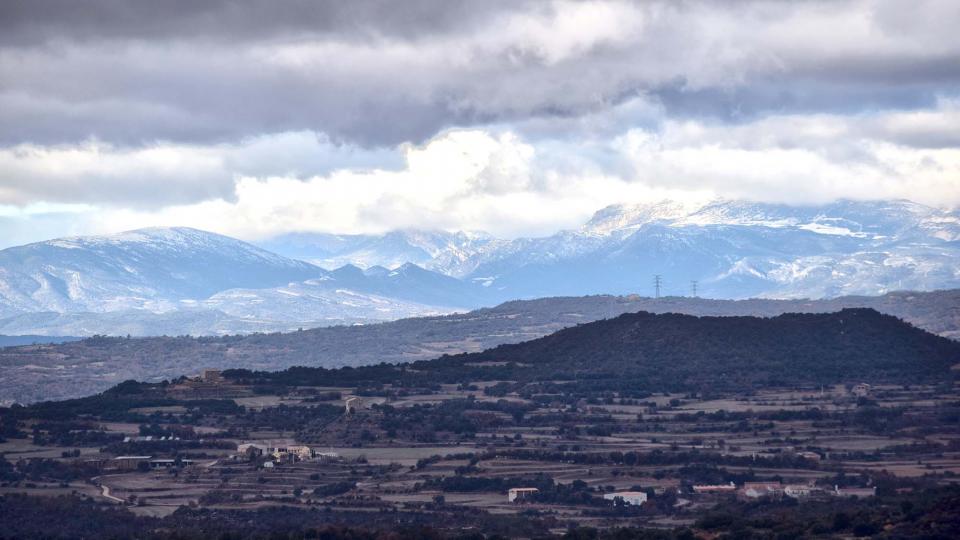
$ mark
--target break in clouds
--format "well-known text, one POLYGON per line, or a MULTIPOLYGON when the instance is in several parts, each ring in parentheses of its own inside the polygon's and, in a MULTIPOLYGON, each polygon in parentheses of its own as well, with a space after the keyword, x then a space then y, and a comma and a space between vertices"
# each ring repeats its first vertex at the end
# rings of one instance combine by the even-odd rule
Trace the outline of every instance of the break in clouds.
POLYGON ((402 227, 487 230, 502 235, 543 234, 574 225, 602 205, 660 198, 726 197, 802 203, 838 198, 907 198, 943 207, 960 205, 960 21, 960 4, 951 1, 891 2, 404 2, 404 10, 388 9, 379 1, 336 3, 294 2, 280 10, 271 2, 77 2, 36 0, 0 4, 0 218, 18 241, 76 232, 100 232, 150 225, 191 225, 250 238, 291 230, 370 232, 402 227))

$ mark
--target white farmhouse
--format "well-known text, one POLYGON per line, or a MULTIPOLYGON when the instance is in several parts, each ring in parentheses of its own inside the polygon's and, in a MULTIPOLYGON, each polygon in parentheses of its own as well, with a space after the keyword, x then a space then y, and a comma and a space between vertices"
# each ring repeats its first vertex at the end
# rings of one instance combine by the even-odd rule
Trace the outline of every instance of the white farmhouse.
POLYGON ((360 397, 356 396, 349 396, 344 399, 345 413, 349 414, 354 413, 362 409, 363 405, 363 401, 360 397))
POLYGON ((523 488, 510 488, 508 491, 508 502, 514 502, 521 501, 529 497, 534 494, 539 492, 538 488, 527 487, 523 488))
POLYGON ((602 495, 605 500, 615 501, 616 499, 620 499, 628 505, 639 506, 643 504, 647 501, 647 495, 645 492, 635 491, 625 491, 621 492, 609 493, 602 495))

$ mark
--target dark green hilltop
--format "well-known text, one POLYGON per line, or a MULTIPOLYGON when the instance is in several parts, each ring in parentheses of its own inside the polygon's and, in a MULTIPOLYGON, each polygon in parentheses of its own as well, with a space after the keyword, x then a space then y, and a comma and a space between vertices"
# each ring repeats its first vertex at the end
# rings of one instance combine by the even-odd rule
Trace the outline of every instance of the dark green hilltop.
POLYGON ((856 381, 909 383, 951 378, 951 366, 960 362, 960 344, 871 309, 846 309, 829 314, 786 314, 770 318, 750 317, 700 317, 676 314, 633 313, 564 329, 545 337, 518 344, 502 345, 485 351, 399 365, 387 364, 353 368, 330 369, 297 367, 274 373, 228 370, 225 375, 236 380, 283 385, 317 384, 417 385, 468 380, 512 380, 520 384, 557 385, 557 390, 574 388, 624 392, 741 390, 745 388, 794 384, 824 384, 856 381))

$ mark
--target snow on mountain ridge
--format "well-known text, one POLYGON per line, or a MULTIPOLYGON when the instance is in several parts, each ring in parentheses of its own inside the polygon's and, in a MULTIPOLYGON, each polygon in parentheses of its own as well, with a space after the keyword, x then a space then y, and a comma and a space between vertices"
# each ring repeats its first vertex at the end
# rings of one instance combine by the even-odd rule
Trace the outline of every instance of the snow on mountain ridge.
POLYGON ((166 251, 214 251, 221 253, 241 254, 251 259, 256 259, 291 267, 305 267, 303 262, 284 257, 242 241, 223 235, 188 227, 150 227, 103 235, 77 236, 59 238, 27 245, 29 246, 46 245, 67 249, 100 249, 113 248, 131 250, 166 251))
POLYGON ((289 257, 305 260, 326 269, 338 268, 346 264, 352 264, 362 268, 377 266, 395 268, 408 262, 452 276, 460 277, 471 271, 476 265, 476 259, 505 245, 508 241, 497 239, 484 232, 464 231, 455 232, 414 230, 393 231, 379 235, 338 235, 301 232, 284 234, 260 243, 262 247, 289 257))
POLYGON ((504 250, 482 262, 468 279, 481 280, 489 289, 524 297, 576 294, 650 292, 649 277, 659 273, 669 282, 665 294, 689 294, 691 281, 698 281, 700 293, 720 298, 773 297, 820 297, 844 294, 878 294, 901 288, 923 290, 960 287, 960 248, 949 243, 960 239, 960 214, 905 201, 862 201, 842 200, 824 205, 796 206, 716 199, 701 205, 660 203, 610 206, 598 211, 584 227, 575 231, 563 231, 547 238, 514 240, 504 250))
POLYGON ((717 298, 771 297, 776 298, 823 297, 844 294, 876 294, 904 288, 923 290, 960 287, 960 214, 903 201, 839 201, 823 205, 795 206, 724 200, 699 203, 658 202, 639 205, 612 205, 600 210, 581 227, 538 238, 498 239, 482 233, 405 230, 379 235, 292 234, 274 244, 290 251, 279 254, 224 236, 188 228, 141 229, 102 237, 70 237, 0 251, 0 317, 29 313, 114 313, 138 310, 161 314, 181 310, 192 331, 206 320, 220 328, 242 321, 246 328, 275 328, 307 321, 369 321, 495 304, 510 299, 565 295, 650 293, 653 274, 664 276, 664 295, 689 295, 691 281, 698 281, 700 294, 717 298), (312 253, 332 264, 329 270, 296 259, 312 253))
POLYGON ((112 235, 70 237, 9 248, 0 251, 0 312, 80 311, 103 312, 134 308, 163 313, 176 308, 182 299, 203 298, 218 291, 239 286, 273 286, 319 275, 323 271, 307 263, 285 258, 232 238, 189 228, 152 228, 125 232, 112 235))
POLYGON ((664 200, 650 204, 628 205, 619 204, 606 207, 596 212, 588 222, 580 228, 580 232, 604 235, 608 235, 614 232, 637 228, 643 225, 658 222, 671 222, 688 216, 703 206, 699 204, 668 200, 664 200))
POLYGON ((612 205, 597 212, 581 230, 605 234, 633 229, 653 223, 665 223, 674 226, 751 226, 775 228, 796 227, 827 235, 846 235, 864 237, 890 236, 907 232, 913 229, 921 229, 947 241, 960 239, 960 214, 942 210, 906 200, 882 201, 864 201, 842 200, 826 205, 792 205, 762 203, 725 199, 716 199, 703 204, 691 203, 680 204, 667 200, 652 204, 626 205, 612 205))
MULTIPOLYGON (((331 271, 282 256, 229 237, 195 229, 178 227, 141 229, 103 236, 68 237, 0 250, 0 317, 20 316, 31 313, 84 314, 87 318, 123 312, 136 319, 150 320, 151 316, 184 311, 183 319, 193 330, 202 319, 221 327, 225 320, 250 322, 251 327, 275 328, 279 325, 309 322, 314 324, 388 320, 403 317, 444 313, 475 306, 474 286, 406 263, 396 276, 365 275, 359 268, 347 266, 331 271)), ((50 318, 53 325, 72 319, 50 318)))

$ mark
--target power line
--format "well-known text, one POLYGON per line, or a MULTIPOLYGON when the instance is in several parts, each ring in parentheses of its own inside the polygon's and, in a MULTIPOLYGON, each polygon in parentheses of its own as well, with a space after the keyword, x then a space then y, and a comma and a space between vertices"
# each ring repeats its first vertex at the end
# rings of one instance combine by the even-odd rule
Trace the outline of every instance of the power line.
POLYGON ((692 297, 697 298, 698 296, 698 281, 696 280, 691 280, 692 297))
POLYGON ((661 296, 662 277, 659 274, 654 276, 655 294, 655 298, 659 299, 661 296))

